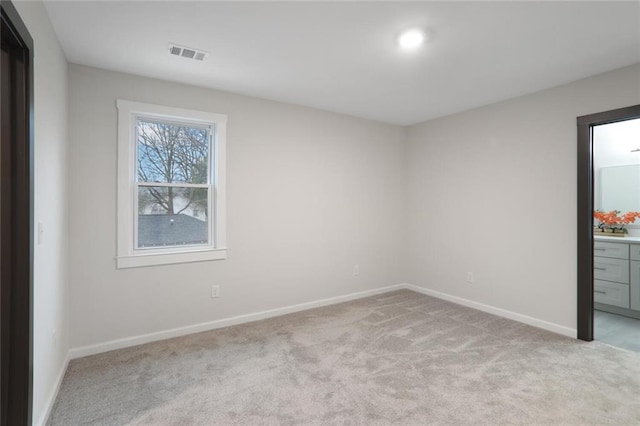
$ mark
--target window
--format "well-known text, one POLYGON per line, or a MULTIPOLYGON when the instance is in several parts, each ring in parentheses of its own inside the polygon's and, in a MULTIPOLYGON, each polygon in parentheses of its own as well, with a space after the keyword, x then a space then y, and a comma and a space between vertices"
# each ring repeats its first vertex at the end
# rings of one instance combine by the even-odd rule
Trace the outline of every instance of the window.
POLYGON ((118 100, 118 246, 117 267, 121 268, 222 259, 226 258, 225 235, 225 155, 226 115, 217 114, 118 100))

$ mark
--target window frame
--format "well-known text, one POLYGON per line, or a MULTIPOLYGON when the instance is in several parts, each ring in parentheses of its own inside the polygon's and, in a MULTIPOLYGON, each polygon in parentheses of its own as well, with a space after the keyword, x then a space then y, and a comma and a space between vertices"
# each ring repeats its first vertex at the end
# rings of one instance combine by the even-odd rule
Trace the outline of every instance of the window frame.
MULTIPOLYGON (((227 254, 226 241, 226 192, 225 187, 226 165, 226 115, 117 99, 118 117, 118 158, 117 181, 117 248, 116 265, 117 269, 169 264, 226 259, 227 254), (137 178, 138 134, 138 122, 140 118, 210 128, 208 174, 208 220, 209 245, 199 245, 172 246, 164 248, 137 248, 138 189, 140 185, 137 178)), ((186 187, 191 185, 185 182, 186 187)))
POLYGON ((133 183, 134 187, 132 192, 133 200, 133 254, 161 254, 169 252, 181 252, 215 248, 215 200, 213 196, 213 188, 216 184, 215 169, 216 154, 215 150, 216 142, 215 132, 216 124, 212 122, 208 123, 198 122, 191 120, 185 120, 163 119, 156 115, 133 113, 132 143, 135 137, 136 142, 131 154, 133 158, 133 166, 135 167, 133 183), (138 144, 140 123, 145 121, 154 121, 160 123, 172 125, 206 129, 208 134, 207 145, 209 160, 207 164, 207 182, 203 184, 197 184, 185 182, 172 183, 164 182, 141 181, 138 177, 139 153, 138 144), (207 244, 190 244, 160 247, 139 247, 139 205, 140 191, 142 187, 185 188, 199 188, 207 190, 207 208, 208 212, 207 229, 207 244))

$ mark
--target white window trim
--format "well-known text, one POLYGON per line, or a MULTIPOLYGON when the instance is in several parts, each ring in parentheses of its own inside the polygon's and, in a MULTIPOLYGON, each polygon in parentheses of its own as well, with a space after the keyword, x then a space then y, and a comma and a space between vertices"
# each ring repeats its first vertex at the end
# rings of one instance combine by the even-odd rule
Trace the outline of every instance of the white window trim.
POLYGON ((118 119, 117 226, 117 250, 116 265, 117 269, 179 263, 226 259, 227 253, 226 238, 226 115, 129 101, 117 99, 118 119), (135 199, 134 192, 137 175, 137 167, 134 154, 137 150, 136 119, 138 115, 163 119, 175 120, 207 125, 212 125, 215 130, 212 149, 214 174, 212 178, 212 193, 209 201, 213 204, 211 245, 209 246, 175 247, 159 250, 136 250, 134 246, 134 230, 136 213, 134 209, 135 199))

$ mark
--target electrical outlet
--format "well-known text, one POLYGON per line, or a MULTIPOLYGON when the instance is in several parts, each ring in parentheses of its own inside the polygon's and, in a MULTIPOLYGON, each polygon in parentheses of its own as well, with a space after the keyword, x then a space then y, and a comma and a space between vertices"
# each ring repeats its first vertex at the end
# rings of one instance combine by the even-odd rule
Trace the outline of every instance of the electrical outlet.
POLYGON ((211 289, 211 297, 214 298, 219 298, 220 296, 220 286, 218 285, 213 285, 211 289))
POLYGON ((360 270, 359 265, 354 265, 353 268, 353 276, 358 276, 360 272, 360 270))
POLYGON ((473 283, 474 281, 474 276, 473 272, 467 272, 466 275, 466 282, 469 283, 473 283))

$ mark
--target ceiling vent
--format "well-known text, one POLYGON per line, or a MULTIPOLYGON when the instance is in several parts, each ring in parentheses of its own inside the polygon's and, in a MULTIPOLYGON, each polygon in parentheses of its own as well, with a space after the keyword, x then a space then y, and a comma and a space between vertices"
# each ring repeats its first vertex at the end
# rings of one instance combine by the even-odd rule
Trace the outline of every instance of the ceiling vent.
POLYGON ((169 54, 195 60, 202 61, 208 56, 208 53, 204 51, 192 48, 177 45, 173 44, 169 44, 169 54))

